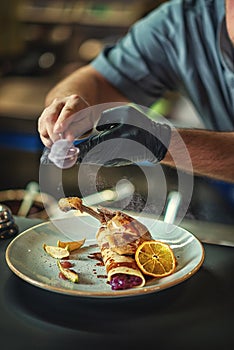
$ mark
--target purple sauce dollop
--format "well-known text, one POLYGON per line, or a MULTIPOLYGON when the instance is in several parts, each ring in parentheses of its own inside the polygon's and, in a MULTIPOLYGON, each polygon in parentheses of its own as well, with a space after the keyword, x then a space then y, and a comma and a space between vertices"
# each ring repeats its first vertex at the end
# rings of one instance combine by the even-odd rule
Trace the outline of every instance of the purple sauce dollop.
POLYGON ((115 274, 111 279, 110 283, 112 290, 120 290, 129 289, 137 286, 141 284, 142 283, 142 279, 140 277, 131 275, 119 274, 115 274))

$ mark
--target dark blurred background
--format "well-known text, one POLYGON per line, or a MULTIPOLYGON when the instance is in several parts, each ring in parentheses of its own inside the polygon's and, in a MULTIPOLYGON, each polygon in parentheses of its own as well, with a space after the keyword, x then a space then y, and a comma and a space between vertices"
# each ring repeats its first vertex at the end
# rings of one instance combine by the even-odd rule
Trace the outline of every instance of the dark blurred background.
MULTIPOLYGON (((69 0, 1 0, 0 5, 0 149, 1 153, 0 174, 0 201, 4 200, 5 190, 24 189, 30 181, 39 182, 39 161, 43 148, 37 132, 37 120, 44 107, 44 100, 47 93, 54 84, 79 67, 91 61, 100 51, 104 45, 114 42, 126 33, 131 24, 165 1, 129 0, 116 1, 108 0, 81 1, 69 0)), ((232 185, 221 182, 195 177, 193 197, 187 215, 191 218, 229 223, 233 223, 234 219, 234 191, 232 185)), ((135 185, 136 190, 134 204, 130 205, 130 209, 135 206, 140 211, 148 197, 148 185, 144 173, 136 166, 114 169, 101 168, 98 173, 97 187, 103 189, 114 186, 121 178, 130 179, 135 185)), ((191 106, 179 96, 169 96, 159 102, 155 108, 161 113, 181 123, 194 126, 200 126, 199 121, 191 106)), ((63 172, 63 186, 67 195, 80 195, 79 188, 77 184, 77 169, 73 168, 63 172)), ((48 174, 47 183, 43 189, 56 198, 56 188, 62 184, 56 182, 57 169, 52 167, 48 174)), ((178 175, 175 170, 164 168, 168 191, 178 188, 178 175)), ((160 190, 155 186, 155 201, 152 205, 152 211, 157 210, 157 192, 160 196, 160 190)), ((87 179, 87 189, 89 184, 87 179)))
POLYGON ((0 189, 12 187, 17 188, 24 187, 29 179, 38 179, 38 160, 43 149, 37 134, 37 119, 43 109, 45 96, 51 87, 69 73, 93 59, 100 51, 103 45, 116 40, 125 33, 131 24, 150 10, 153 6, 157 6, 161 1, 141 1, 137 0, 123 1, 99 0, 89 1, 59 0, 1 0, 0 7, 0 142, 2 158, 0 180, 0 189))

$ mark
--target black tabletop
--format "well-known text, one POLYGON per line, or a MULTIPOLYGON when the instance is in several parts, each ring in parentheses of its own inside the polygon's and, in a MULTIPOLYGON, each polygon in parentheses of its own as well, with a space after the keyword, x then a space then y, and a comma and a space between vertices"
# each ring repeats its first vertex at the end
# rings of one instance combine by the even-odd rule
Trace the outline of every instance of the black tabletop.
MULTIPOLYGON (((205 252, 205 260, 203 265, 197 273, 187 280, 178 285, 165 290, 144 296, 111 299, 74 297, 51 292, 32 286, 13 274, 6 264, 5 253, 9 240, 0 241, 0 350, 31 349, 55 350, 76 349, 133 349, 146 347, 154 349, 196 349, 234 347, 234 248, 221 246, 204 244, 205 252)), ((15 219, 21 231, 40 222, 36 219, 32 220, 20 218, 15 219)))

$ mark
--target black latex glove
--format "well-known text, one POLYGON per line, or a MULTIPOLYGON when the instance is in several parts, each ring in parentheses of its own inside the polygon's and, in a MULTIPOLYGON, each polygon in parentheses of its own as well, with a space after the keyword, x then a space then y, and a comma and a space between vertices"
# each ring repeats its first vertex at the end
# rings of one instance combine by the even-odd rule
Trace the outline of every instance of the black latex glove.
POLYGON ((88 140, 78 145, 80 151, 78 161, 91 164, 98 164, 108 166, 116 166, 125 165, 136 162, 148 161, 154 163, 160 162, 164 157, 167 151, 170 142, 171 132, 170 126, 166 124, 157 123, 148 118, 145 114, 132 106, 127 105, 106 110, 102 113, 96 128, 99 133, 93 136, 88 140))

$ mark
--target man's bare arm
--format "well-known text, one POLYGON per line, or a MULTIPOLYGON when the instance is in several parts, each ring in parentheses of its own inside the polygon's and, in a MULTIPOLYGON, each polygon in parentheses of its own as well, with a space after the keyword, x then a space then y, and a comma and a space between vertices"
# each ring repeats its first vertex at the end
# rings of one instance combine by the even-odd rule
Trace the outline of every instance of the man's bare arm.
POLYGON ((126 102, 130 101, 108 82, 105 78, 94 69, 91 65, 87 65, 77 70, 70 75, 55 86, 48 94, 45 103, 47 107, 56 98, 63 98, 66 96, 74 95, 75 94, 80 96, 87 101, 89 105, 93 105, 108 102, 126 102))
POLYGON ((234 132, 216 132, 197 129, 192 130, 190 129, 179 129, 172 131, 172 136, 168 151, 164 159, 161 163, 167 165, 179 168, 179 169, 190 172, 191 168, 191 163, 188 162, 185 156, 184 149, 181 143, 181 137, 185 144, 190 156, 192 163, 193 171, 195 175, 207 176, 229 182, 234 182, 234 132))

